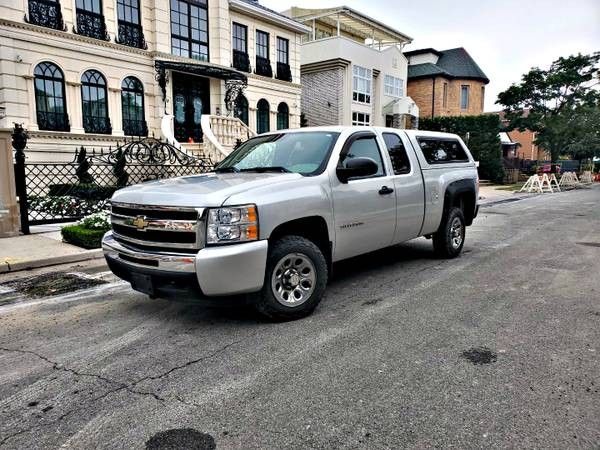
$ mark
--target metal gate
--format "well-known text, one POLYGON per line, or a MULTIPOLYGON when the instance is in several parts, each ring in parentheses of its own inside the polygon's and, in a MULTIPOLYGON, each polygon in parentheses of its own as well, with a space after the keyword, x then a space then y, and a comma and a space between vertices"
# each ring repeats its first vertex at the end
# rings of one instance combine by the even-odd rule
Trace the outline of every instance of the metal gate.
POLYGON ((13 137, 13 145, 15 149, 15 179, 21 214, 21 229, 24 234, 29 234, 29 226, 34 225, 74 221, 92 213, 106 209, 109 199, 116 190, 131 185, 148 181, 211 172, 214 166, 208 157, 192 157, 165 141, 151 137, 126 141, 115 148, 95 149, 89 152, 83 146, 77 150, 72 161, 68 163, 27 162, 24 150, 27 139, 27 132, 16 125, 13 137))

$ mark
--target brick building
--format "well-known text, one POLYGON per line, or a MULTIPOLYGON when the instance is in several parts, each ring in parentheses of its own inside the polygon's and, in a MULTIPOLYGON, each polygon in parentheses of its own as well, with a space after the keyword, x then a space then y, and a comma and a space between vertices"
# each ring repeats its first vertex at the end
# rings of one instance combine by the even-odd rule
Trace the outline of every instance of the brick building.
MULTIPOLYGON (((514 129, 506 132, 507 135, 512 142, 518 143, 515 153, 515 157, 526 160, 548 160, 550 157, 546 150, 533 143, 536 138, 536 133, 530 130, 519 131, 518 129, 514 129)), ((508 125, 504 112, 501 111, 493 114, 498 114, 504 126, 508 125)), ((526 116, 529 112, 529 110, 525 110, 524 113, 526 116)))
POLYGON ((489 84, 489 79, 482 70, 463 47, 440 51, 430 48, 405 52, 409 62, 408 75, 407 94, 416 102, 420 112, 420 117, 429 118, 440 116, 480 115, 484 111, 485 85, 489 84))

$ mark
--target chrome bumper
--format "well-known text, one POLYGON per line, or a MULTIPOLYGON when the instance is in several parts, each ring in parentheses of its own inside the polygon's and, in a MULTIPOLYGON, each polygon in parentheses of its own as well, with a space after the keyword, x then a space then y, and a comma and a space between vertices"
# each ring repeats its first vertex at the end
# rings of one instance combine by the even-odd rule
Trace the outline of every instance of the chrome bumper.
POLYGON ((201 249, 197 254, 158 253, 135 250, 121 244, 114 239, 112 232, 108 232, 103 238, 102 245, 105 257, 109 260, 115 261, 126 267, 134 273, 137 269, 158 275, 173 274, 195 274, 202 293, 207 296, 221 296, 254 292, 260 290, 263 286, 266 267, 268 244, 267 240, 201 249))

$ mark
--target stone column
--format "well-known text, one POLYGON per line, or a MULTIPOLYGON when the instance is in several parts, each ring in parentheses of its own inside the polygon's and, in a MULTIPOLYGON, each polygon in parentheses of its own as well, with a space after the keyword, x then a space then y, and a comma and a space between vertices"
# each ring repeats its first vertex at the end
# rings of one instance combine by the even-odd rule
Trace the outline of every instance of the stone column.
POLYGON ((112 134, 119 136, 124 136, 122 116, 121 101, 121 88, 108 87, 109 91, 113 99, 109 103, 109 116, 111 120, 112 130, 112 134))
POLYGON ((257 108, 255 107, 249 106, 248 113, 248 119, 249 125, 248 123, 249 128, 253 130, 255 133, 257 130, 257 108))
POLYGON ((34 82, 34 77, 29 75, 24 75, 23 77, 26 81, 28 102, 29 104, 28 115, 29 119, 28 130, 35 131, 39 130, 38 129, 36 107, 35 91, 34 82))
POLYGON ((11 130, 0 130, 0 238, 5 237, 17 236, 19 233, 20 223, 18 207, 16 196, 14 174, 11 130))
POLYGON ((82 109, 81 86, 81 82, 76 82, 66 81, 67 99, 67 111, 70 122, 70 129, 71 133, 83 134, 84 132, 83 126, 82 109))

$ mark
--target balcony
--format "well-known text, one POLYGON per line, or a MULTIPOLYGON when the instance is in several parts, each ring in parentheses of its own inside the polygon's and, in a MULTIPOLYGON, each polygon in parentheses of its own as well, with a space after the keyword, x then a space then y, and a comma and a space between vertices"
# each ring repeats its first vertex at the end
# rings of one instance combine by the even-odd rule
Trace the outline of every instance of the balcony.
POLYGON ((277 69, 276 78, 279 80, 291 82, 292 80, 291 68, 290 68, 289 64, 278 62, 277 65, 277 69))
POLYGON ((120 44, 141 49, 147 49, 147 45, 144 36, 142 28, 140 25, 120 21, 118 25, 118 35, 115 41, 120 44))
POLYGON ((123 128, 125 136, 137 136, 139 137, 144 136, 148 136, 148 131, 147 124, 145 120, 139 120, 123 119, 123 128))
POLYGON ((233 67, 238 70, 248 73, 252 72, 251 71, 249 54, 236 50, 233 50, 233 67))
POLYGON ((66 29, 63 20, 60 3, 52 0, 29 0, 28 5, 28 10, 29 16, 25 18, 28 23, 53 29, 57 30, 66 31, 66 29))
POLYGON ((67 132, 70 131, 70 127, 69 120, 67 114, 60 112, 37 111, 37 122, 39 130, 54 131, 63 131, 67 132))
POLYGON ((86 133, 103 134, 112 134, 112 128, 110 120, 108 117, 97 117, 83 116, 83 126, 86 133))
POLYGON ((273 77, 273 73, 271 64, 269 60, 265 58, 258 56, 256 58, 256 63, 255 74, 271 78, 273 77))
POLYGON ((77 28, 73 31, 77 34, 101 40, 109 41, 110 39, 106 27, 104 16, 99 14, 93 13, 85 10, 77 9, 77 28))

